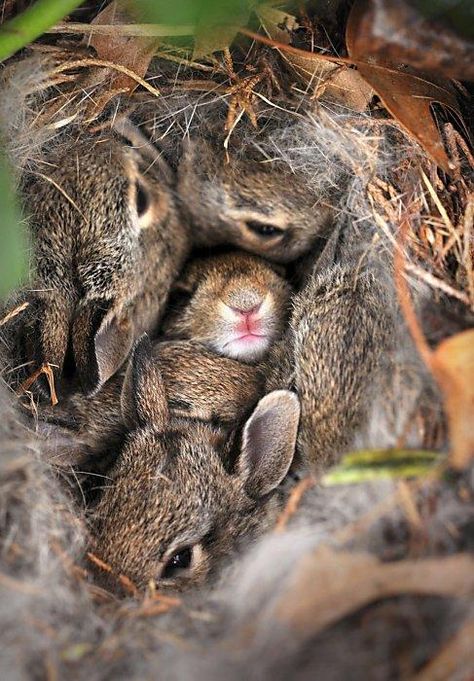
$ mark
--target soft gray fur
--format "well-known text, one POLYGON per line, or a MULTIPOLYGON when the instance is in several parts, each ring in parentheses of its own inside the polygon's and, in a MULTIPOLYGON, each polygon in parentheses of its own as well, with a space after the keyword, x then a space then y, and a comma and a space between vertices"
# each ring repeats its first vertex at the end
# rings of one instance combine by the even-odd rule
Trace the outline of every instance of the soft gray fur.
MULTIPOLYGON (((80 509, 73 505, 61 481, 50 467, 42 465, 34 436, 19 425, 8 395, 2 386, 1 458, 2 538, 0 585, 1 596, 0 625, 3 633, 0 660, 0 676, 9 681, 49 678, 53 674, 78 680, 141 679, 158 675, 160 679, 278 679, 292 678, 365 679, 370 668, 374 679, 401 678, 400 653, 403 649, 405 662, 417 670, 455 630, 465 611, 460 602, 444 598, 404 597, 380 602, 328 628, 310 639, 274 619, 274 612, 291 581, 291 574, 304 557, 343 528, 386 500, 392 486, 385 484, 308 491, 302 507, 311 506, 312 524, 267 536, 223 574, 220 582, 211 590, 203 589, 182 598, 164 614, 140 616, 141 605, 129 598, 119 603, 101 603, 74 572, 73 562, 80 559, 85 536, 80 509), (254 633, 248 639, 249 625, 254 633)), ((422 552, 434 555, 453 552, 473 521, 472 506, 460 499, 457 485, 428 486, 419 501, 428 539, 422 552)), ((399 557, 407 555, 410 533, 401 509, 368 523, 369 534, 360 526, 355 545, 387 557, 396 545, 399 557)), ((318 590, 318 572, 314 573, 314 588, 318 590)), ((460 485, 473 484, 467 477, 460 485)), ((456 671, 451 678, 463 678, 456 671)))

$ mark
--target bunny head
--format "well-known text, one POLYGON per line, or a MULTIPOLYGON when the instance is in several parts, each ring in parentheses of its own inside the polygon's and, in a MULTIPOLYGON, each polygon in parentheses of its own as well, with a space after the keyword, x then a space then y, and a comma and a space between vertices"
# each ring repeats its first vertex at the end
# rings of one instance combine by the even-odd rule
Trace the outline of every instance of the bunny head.
POLYGON ((174 286, 174 292, 181 295, 182 301, 177 300, 174 308, 165 320, 164 331, 170 337, 191 338, 204 344, 219 354, 246 362, 253 362, 262 359, 273 342, 282 334, 289 304, 290 287, 283 277, 275 270, 283 268, 271 264, 261 258, 238 250, 195 259, 187 266, 174 286))
POLYGON ((289 469, 293 456, 299 417, 299 405, 296 396, 287 391, 276 391, 261 399, 244 427, 240 452, 232 474, 224 468, 221 455, 224 444, 222 433, 208 424, 188 419, 170 418, 164 386, 157 363, 153 359, 148 341, 144 339, 137 344, 125 381, 121 399, 124 417, 131 430, 111 476, 112 482, 106 487, 95 511, 97 543, 94 550, 97 556, 108 563, 116 575, 127 575, 140 589, 155 581, 162 588, 183 589, 203 581, 213 572, 220 560, 229 555, 245 538, 263 531, 271 522, 278 507, 278 496, 275 491, 289 469))
POLYGON ((25 359, 51 363, 60 378, 75 378, 86 394, 93 394, 124 362, 136 337, 155 326, 161 316, 170 286, 180 269, 188 250, 187 234, 178 217, 172 194, 170 176, 160 163, 153 163, 149 144, 132 146, 124 137, 112 133, 106 136, 82 138, 57 147, 44 164, 24 177, 23 194, 33 237, 34 277, 28 299, 30 306, 24 335, 25 359))
POLYGON ((186 145, 178 173, 178 191, 183 207, 193 224, 193 240, 197 245, 208 246, 223 244, 230 244, 279 263, 289 263, 310 250, 319 239, 327 235, 333 212, 329 206, 318 202, 316 197, 309 191, 307 184, 287 167, 271 163, 264 163, 253 157, 246 155, 235 156, 227 163, 207 140, 193 140, 186 145))

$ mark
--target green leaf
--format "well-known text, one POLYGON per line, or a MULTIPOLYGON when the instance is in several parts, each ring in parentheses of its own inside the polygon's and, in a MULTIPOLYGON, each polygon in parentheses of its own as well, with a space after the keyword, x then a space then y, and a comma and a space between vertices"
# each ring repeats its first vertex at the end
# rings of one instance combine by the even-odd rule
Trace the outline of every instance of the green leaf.
POLYGON ((390 449, 388 450, 365 450, 346 455, 339 464, 328 471, 322 478, 322 484, 328 486, 346 484, 360 483, 378 479, 390 479, 418 477, 425 475, 435 469, 441 458, 440 453, 422 450, 414 450, 390 449))
POLYGON ((208 2, 208 6, 200 17, 196 27, 195 41, 193 55, 194 59, 206 56, 229 47, 237 34, 239 27, 246 25, 250 15, 249 3, 244 0, 215 0, 212 4, 208 2))
POLYGON ((79 662, 87 655, 93 651, 93 646, 88 643, 78 643, 70 646, 62 651, 60 655, 61 659, 67 662, 79 662))
POLYGON ((32 6, 4 24, 0 28, 0 61, 4 60, 40 36, 49 28, 67 15, 80 4, 82 0, 36 0, 32 6))
POLYGON ((194 58, 208 55, 215 51, 221 50, 230 45, 239 28, 247 23, 254 2, 250 0, 175 0, 130 0, 130 7, 144 20, 159 24, 176 25, 194 25, 195 31, 194 58))
POLYGON ((13 288, 17 286, 27 272, 26 246, 26 237, 24 229, 20 223, 20 215, 16 203, 9 171, 5 156, 0 152, 0 238, 1 242, 0 253, 0 298, 4 298, 13 288))

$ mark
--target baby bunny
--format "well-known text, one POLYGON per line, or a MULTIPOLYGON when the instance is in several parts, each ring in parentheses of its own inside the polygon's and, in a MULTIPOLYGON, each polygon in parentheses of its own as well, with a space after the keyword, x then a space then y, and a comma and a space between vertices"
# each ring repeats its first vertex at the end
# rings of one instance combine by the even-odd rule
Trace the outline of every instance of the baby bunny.
POLYGON ((264 158, 252 158, 250 142, 241 155, 234 154, 230 162, 226 163, 221 150, 217 150, 205 140, 194 140, 186 146, 178 171, 178 190, 183 210, 193 224, 192 239, 197 246, 213 246, 221 244, 230 244, 280 263, 289 263, 313 248, 318 239, 326 237, 331 226, 332 211, 327 202, 323 203, 310 191, 306 182, 284 165, 262 163, 264 158))
POLYGON ((301 422, 298 437, 298 464, 317 472, 336 461, 353 440, 358 430, 366 423, 374 394, 377 390, 384 353, 388 353, 393 336, 393 321, 390 302, 383 287, 370 272, 360 271, 355 267, 334 265, 319 273, 316 266, 306 285, 294 298, 290 326, 286 334, 273 348, 268 359, 266 390, 286 388, 295 391, 301 401, 301 422))
POLYGON ((188 234, 178 214, 173 196, 171 172, 160 161, 158 152, 129 121, 118 118, 114 128, 93 134, 82 128, 80 123, 70 125, 38 153, 39 158, 27 164, 19 182, 32 237, 34 271, 29 289, 23 296, 30 305, 16 320, 23 349, 22 362, 49 363, 66 385, 71 378, 80 384, 85 394, 92 395, 113 375, 126 359, 135 339, 145 331, 155 329, 161 317, 171 284, 179 272, 188 253, 188 234))
MULTIPOLYGON (((294 298, 289 328, 284 337, 271 350, 264 372, 267 378, 265 390, 290 389, 295 391, 301 401, 301 420, 295 465, 302 465, 317 473, 336 461, 348 450, 400 447, 442 449, 446 444, 446 432, 441 399, 433 378, 419 357, 403 318, 391 278, 387 254, 366 258, 366 267, 351 263, 332 265, 319 272, 317 262, 305 286, 294 298)), ((421 319, 426 312, 437 310, 437 330, 446 332, 448 319, 430 293, 422 290, 413 290, 413 299, 421 319)), ((425 324, 426 338, 431 339, 429 325, 425 324)))
POLYGON ((186 268, 174 289, 183 294, 181 300, 165 321, 163 329, 166 337, 192 339, 204 344, 216 353, 245 362, 253 362, 262 359, 273 342, 281 335, 286 319, 290 290, 289 286, 270 264, 255 256, 240 252, 232 252, 195 259, 186 268))
POLYGON ((152 582, 158 582, 160 587, 186 588, 205 579, 219 560, 228 555, 245 538, 264 531, 274 516, 279 503, 276 489, 286 474, 292 461, 299 418, 299 405, 296 396, 287 391, 277 391, 266 396, 260 401, 245 424, 240 452, 233 473, 226 472, 222 460, 222 452, 225 442, 222 432, 209 424, 170 416, 165 390, 158 363, 153 359, 147 339, 143 339, 137 345, 124 382, 121 400, 124 418, 131 431, 95 510, 96 536, 95 555, 110 564, 115 574, 124 574, 142 589, 152 582))
POLYGON ((176 211, 170 188, 164 177, 150 165, 149 160, 117 138, 111 136, 101 139, 91 138, 63 151, 60 156, 49 160, 52 166, 25 187, 26 205, 34 238, 35 288, 40 290, 29 298, 31 311, 35 313, 26 329, 26 344, 37 363, 50 362, 62 376, 77 373, 84 393, 93 394, 115 373, 127 356, 135 338, 143 332, 156 327, 164 309, 171 284, 176 277, 188 252, 188 237, 176 211))

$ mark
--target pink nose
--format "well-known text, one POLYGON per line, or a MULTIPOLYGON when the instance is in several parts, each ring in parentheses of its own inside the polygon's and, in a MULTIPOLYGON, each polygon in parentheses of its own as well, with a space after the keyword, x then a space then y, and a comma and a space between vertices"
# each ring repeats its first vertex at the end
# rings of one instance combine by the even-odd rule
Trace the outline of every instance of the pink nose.
POLYGON ((242 309, 238 307, 231 306, 231 309, 236 313, 240 315, 245 319, 248 319, 253 315, 257 314, 261 307, 261 302, 248 309, 242 309))
POLYGON ((236 332, 243 334, 258 334, 261 326, 261 321, 256 316, 261 307, 261 302, 251 307, 244 309, 237 307, 232 307, 233 312, 239 316, 239 319, 235 326, 236 332))

